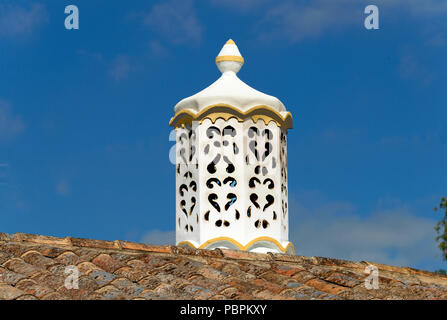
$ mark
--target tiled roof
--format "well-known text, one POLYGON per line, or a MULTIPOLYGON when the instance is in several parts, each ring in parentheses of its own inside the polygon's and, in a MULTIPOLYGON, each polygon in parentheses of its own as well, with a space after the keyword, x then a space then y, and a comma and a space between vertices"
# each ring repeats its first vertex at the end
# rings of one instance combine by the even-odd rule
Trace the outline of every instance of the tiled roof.
POLYGON ((447 277, 436 273, 367 262, 353 262, 328 258, 296 256, 277 254, 260 254, 229 250, 200 250, 170 246, 157 246, 121 241, 103 241, 74 238, 57 238, 37 235, 0 233, 0 299, 447 299, 447 277), (379 272, 379 289, 366 289, 364 268, 371 264, 375 265, 379 272), (76 266, 79 271, 79 289, 69 289, 65 288, 66 266, 76 266))

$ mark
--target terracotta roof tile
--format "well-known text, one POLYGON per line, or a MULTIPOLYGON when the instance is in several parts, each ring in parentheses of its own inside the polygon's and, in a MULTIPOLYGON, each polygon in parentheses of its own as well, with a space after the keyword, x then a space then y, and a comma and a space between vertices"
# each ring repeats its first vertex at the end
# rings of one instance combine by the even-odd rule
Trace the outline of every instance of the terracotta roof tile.
POLYGON ((30 250, 30 251, 25 252, 21 257, 24 261, 32 265, 39 267, 45 268, 45 269, 50 266, 57 264, 58 262, 53 260, 53 259, 46 257, 45 257, 39 252, 34 250, 30 250))
POLYGON ((242 280, 247 281, 253 280, 257 277, 255 275, 251 274, 240 269, 238 265, 233 263, 228 263, 223 266, 221 270, 226 274, 229 274, 235 277, 242 279, 242 280))
POLYGON ((344 291, 346 291, 346 287, 341 286, 334 284, 331 283, 321 279, 312 279, 304 283, 308 286, 310 286, 319 290, 320 291, 328 293, 334 295, 338 295, 344 291))
POLYGON ((40 298, 42 300, 69 300, 70 298, 70 297, 63 295, 57 292, 52 292, 40 298))
POLYGON ((150 289, 146 289, 136 298, 138 298, 146 300, 157 300, 162 299, 162 298, 151 290, 150 289))
POLYGON ((19 281, 25 278, 26 278, 26 276, 7 269, 3 267, 0 267, 0 284, 5 284, 14 285, 19 281))
POLYGON ((125 264, 117 260, 113 259, 110 255, 101 253, 103 254, 98 255, 95 259, 91 261, 105 271, 113 273, 116 270, 120 268, 125 266, 125 264))
POLYGON ((25 275, 29 277, 31 277, 45 270, 27 263, 20 258, 12 258, 4 263, 3 266, 14 272, 25 275))
POLYGON ((287 299, 447 299, 447 276, 410 268, 404 268, 363 261, 357 262, 319 257, 308 257, 277 254, 260 254, 229 250, 203 250, 171 246, 157 246, 121 241, 105 241, 75 238, 59 238, 26 234, 0 234, 0 299, 40 299, 45 300, 74 299, 287 299), (365 286, 365 269, 370 263, 379 269, 379 289, 368 290, 365 286), (78 289, 65 288, 66 266, 77 267, 79 272, 78 289))
POLYGON ((0 252, 0 264, 2 264, 8 260, 10 259, 11 256, 12 255, 6 252, 0 252))
POLYGON ((126 278, 133 282, 137 282, 144 278, 146 275, 147 274, 143 271, 141 271, 134 269, 131 267, 125 266, 127 267, 123 267, 115 271, 115 274, 118 276, 126 278))
POLYGON ((110 283, 118 289, 122 291, 127 295, 131 297, 135 297, 142 293, 144 291, 145 287, 141 285, 135 283, 125 278, 119 278, 110 283))
MULTIPOLYGON (((87 261, 88 262, 84 262, 80 263, 77 265, 76 266, 80 272, 88 275, 89 274, 93 271, 97 270, 101 270, 101 268, 96 265, 92 263, 87 261)), ((65 268, 64 269, 65 271, 65 268)))
POLYGON ((57 262, 67 266, 70 265, 76 265, 80 263, 81 261, 80 257, 74 253, 70 251, 67 251, 63 252, 54 259, 57 262))
POLYGON ((35 296, 31 295, 23 295, 19 297, 14 300, 38 300, 35 296))
POLYGON ((118 277, 115 275, 105 271, 101 270, 94 270, 89 273, 89 276, 94 279, 96 283, 100 286, 104 286, 108 284, 118 277))
POLYGON ((35 275, 31 278, 29 278, 33 280, 37 283, 44 284, 48 287, 53 289, 56 290, 63 285, 65 281, 65 277, 63 274, 59 273, 52 273, 48 271, 46 271, 35 275))
POLYGON ((0 284, 0 299, 3 300, 11 300, 16 299, 21 296, 25 295, 26 293, 19 289, 10 285, 4 284, 0 284))
POLYGON ((122 291, 116 288, 115 286, 111 285, 107 285, 95 291, 98 294, 102 296, 106 299, 109 300, 111 299, 122 300, 126 299, 126 294, 122 291))
POLYGON ((361 285, 364 281, 364 276, 362 277, 356 274, 349 271, 337 271, 330 274, 326 277, 324 279, 325 281, 349 288, 352 288, 358 285, 361 285))
POLYGON ((39 299, 44 296, 52 292, 54 292, 55 291, 45 286, 38 284, 35 280, 31 279, 23 279, 18 282, 14 287, 25 292, 28 294, 32 295, 39 299))

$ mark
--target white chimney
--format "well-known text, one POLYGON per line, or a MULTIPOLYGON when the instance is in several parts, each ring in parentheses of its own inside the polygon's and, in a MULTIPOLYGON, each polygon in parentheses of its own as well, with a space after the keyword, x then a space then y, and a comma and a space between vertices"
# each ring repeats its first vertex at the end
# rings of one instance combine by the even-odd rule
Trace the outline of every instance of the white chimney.
POLYGON ((222 73, 221 77, 207 88, 192 96, 181 100, 174 108, 175 114, 170 123, 176 131, 176 245, 186 245, 196 248, 212 249, 217 248, 237 249, 256 252, 276 252, 294 254, 293 244, 288 241, 288 213, 287 148, 286 141, 287 130, 292 127, 292 117, 279 99, 255 90, 240 80, 236 74, 244 64, 244 60, 234 42, 230 38, 216 57, 216 64, 222 73))

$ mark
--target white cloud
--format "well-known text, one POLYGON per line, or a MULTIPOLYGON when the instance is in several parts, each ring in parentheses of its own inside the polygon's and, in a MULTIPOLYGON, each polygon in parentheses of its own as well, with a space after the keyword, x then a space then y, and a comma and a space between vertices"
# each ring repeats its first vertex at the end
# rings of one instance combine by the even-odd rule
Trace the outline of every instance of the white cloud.
POLYGON ((149 232, 142 237, 141 242, 154 245, 174 245, 175 243, 175 231, 161 231, 156 229, 149 232))
MULTIPOLYGON (((415 16, 422 17, 432 16, 436 16, 444 14, 447 12, 447 2, 440 0, 426 0, 422 1, 418 0, 397 0, 391 3, 397 7, 401 7, 401 9, 409 8, 411 13, 415 16)), ((386 2, 386 0, 381 0, 382 2, 386 2)))
POLYGON ((336 142, 346 143, 346 141, 356 139, 360 137, 365 136, 366 132, 365 128, 356 128, 327 127, 323 131, 319 133, 318 137, 323 143, 332 144, 336 142))
POLYGON ((148 47, 151 55, 154 57, 162 58, 163 57, 170 56, 171 54, 167 48, 158 41, 154 40, 155 41, 151 41, 148 43, 148 47))
POLYGON ((97 52, 93 52, 83 49, 79 49, 77 52, 78 55, 83 56, 90 58, 93 58, 94 60, 101 61, 103 60, 103 56, 101 53, 97 52))
POLYGON ((379 141, 379 146, 384 147, 396 148, 397 147, 424 147, 442 144, 441 138, 439 134, 435 132, 429 132, 425 134, 413 135, 412 136, 406 135, 402 135, 386 136, 382 137, 379 141))
POLYGON ((109 75, 117 82, 122 80, 127 77, 129 73, 131 70, 131 65, 128 57, 123 55, 118 55, 113 61, 109 69, 109 75))
POLYGON ((163 36, 165 40, 177 44, 187 44, 185 43, 199 44, 202 39, 203 28, 198 19, 194 5, 193 0, 171 0, 169 1, 160 3, 153 6, 149 14, 144 17, 144 23, 163 36))
MULTIPOLYGON (((365 0, 339 0, 335 1, 325 0, 303 1, 239 1, 231 0, 225 4, 212 1, 217 6, 222 6, 234 9, 237 12, 248 13, 252 14, 255 9, 262 8, 263 15, 255 27, 260 39, 269 40, 280 37, 294 43, 310 38, 317 38, 328 33, 340 31, 350 27, 363 28, 363 22, 366 16, 363 9, 371 3, 365 0)), ((384 12, 389 18, 393 18, 389 23, 398 23, 403 19, 429 19, 430 23, 435 23, 432 18, 440 18, 447 13, 447 2, 435 0, 393 0, 376 0, 373 4, 378 6, 381 18, 384 12)), ((432 40, 435 44, 444 43, 443 39, 438 37, 432 40)), ((436 30, 440 30, 439 25, 436 30)))
POLYGON ((267 4, 272 2, 272 0, 242 0, 244 1, 238 0, 224 0, 226 1, 218 0, 211 0, 211 3, 216 6, 230 9, 243 12, 251 12, 258 9, 263 7, 267 4))
POLYGON ((316 205, 305 205, 290 198, 290 239, 294 243, 297 254, 308 256, 321 256, 346 259, 358 261, 363 260, 400 266, 408 266, 422 268, 435 268, 441 264, 440 252, 436 245, 434 227, 436 220, 417 216, 410 208, 403 205, 386 208, 380 208, 367 215, 359 214, 357 209, 350 203, 334 203, 328 202, 316 205))
POLYGON ((405 79, 410 80, 412 79, 420 82, 425 85, 429 85, 435 79, 434 72, 431 71, 412 54, 404 54, 400 59, 398 70, 400 76, 405 79))
POLYGON ((44 6, 38 3, 34 3, 27 8, 18 6, 10 2, 6 3, 0 4, 0 37, 12 37, 29 34, 33 31, 41 26, 42 24, 47 22, 48 18, 48 14, 44 6))
POLYGON ((62 196, 67 196, 69 194, 70 190, 69 184, 64 180, 62 180, 57 184, 56 189, 57 193, 62 196))
POLYGON ((446 45, 447 43, 447 41, 445 37, 440 33, 438 33, 434 35, 429 37, 425 43, 426 45, 431 46, 438 47, 442 47, 446 45))
POLYGON ((24 131, 25 127, 24 123, 22 122, 21 117, 12 113, 10 105, 7 102, 0 100, 0 141, 7 141, 19 135, 24 131))
POLYGON ((260 31, 260 38, 268 40, 275 37, 280 36, 284 37, 293 43, 303 40, 305 38, 314 38, 320 36, 323 32, 335 30, 360 22, 359 14, 355 14, 352 1, 325 1, 319 0, 305 3, 290 2, 290 1, 284 2, 269 9, 258 27, 264 30, 270 31, 260 31))

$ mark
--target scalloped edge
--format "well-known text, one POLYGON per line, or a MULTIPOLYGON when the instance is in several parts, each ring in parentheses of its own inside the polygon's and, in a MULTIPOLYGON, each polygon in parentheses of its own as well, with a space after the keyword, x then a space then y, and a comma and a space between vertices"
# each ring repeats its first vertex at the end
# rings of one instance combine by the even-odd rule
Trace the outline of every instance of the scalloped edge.
POLYGON ((258 105, 251 108, 245 112, 229 104, 220 103, 211 105, 196 113, 188 109, 181 110, 172 117, 169 123, 170 126, 179 127, 183 127, 187 124, 189 124, 196 120, 201 122, 205 119, 209 119, 214 123, 219 118, 226 120, 234 118, 241 122, 250 117, 255 123, 259 120, 263 120, 266 125, 272 121, 274 121, 279 127, 283 127, 285 130, 293 128, 293 119, 291 113, 288 111, 284 117, 277 111, 270 107, 265 105, 258 105))

